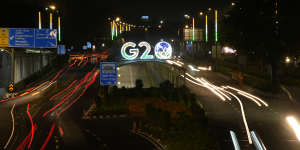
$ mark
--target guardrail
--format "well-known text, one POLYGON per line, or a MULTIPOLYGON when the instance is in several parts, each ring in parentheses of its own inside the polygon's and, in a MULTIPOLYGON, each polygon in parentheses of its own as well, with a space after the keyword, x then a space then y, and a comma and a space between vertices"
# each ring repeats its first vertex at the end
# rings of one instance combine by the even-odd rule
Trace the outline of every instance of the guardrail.
POLYGON ((165 150, 165 148, 162 144, 158 143, 160 142, 158 141, 152 137, 153 136, 147 134, 143 132, 139 129, 137 130, 135 131, 137 132, 131 132, 135 134, 136 134, 150 142, 150 143, 154 145, 157 150, 165 150))

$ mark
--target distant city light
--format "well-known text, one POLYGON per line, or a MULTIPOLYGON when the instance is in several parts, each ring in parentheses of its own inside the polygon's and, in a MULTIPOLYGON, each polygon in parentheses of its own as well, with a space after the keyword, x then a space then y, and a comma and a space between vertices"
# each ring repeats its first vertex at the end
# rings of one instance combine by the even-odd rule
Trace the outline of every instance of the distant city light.
POLYGON ((232 2, 231 5, 234 6, 237 4, 234 2, 232 2))
POLYGON ((160 24, 163 24, 165 22, 162 20, 161 19, 160 24))
POLYGON ((202 12, 200 12, 200 14, 202 17, 204 13, 202 12))
POLYGON ((120 18, 118 16, 116 19, 116 22, 119 22, 120 20, 120 18))
POLYGON ((189 26, 187 25, 185 25, 185 28, 189 28, 189 26))

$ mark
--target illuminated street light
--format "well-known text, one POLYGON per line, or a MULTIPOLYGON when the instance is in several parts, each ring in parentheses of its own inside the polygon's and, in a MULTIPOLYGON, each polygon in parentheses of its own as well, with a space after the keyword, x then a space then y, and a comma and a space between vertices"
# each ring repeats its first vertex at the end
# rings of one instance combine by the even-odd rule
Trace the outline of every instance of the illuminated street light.
POLYGON ((205 14, 202 12, 200 12, 200 16, 203 16, 205 14))
POLYGON ((52 10, 55 10, 56 8, 56 6, 55 5, 51 5, 48 7, 52 10))
POLYGON ((211 9, 213 8, 208 8, 209 11, 213 10, 211 9))
POLYGON ((165 22, 162 20, 161 19, 160 24, 163 24, 165 22))
POLYGON ((189 28, 189 26, 187 25, 185 25, 185 28, 189 28))
POLYGON ((120 18, 118 16, 116 19, 116 22, 119 22, 120 20, 120 18))
POLYGON ((237 4, 234 2, 232 2, 231 5, 234 6, 237 4))
POLYGON ((286 63, 290 63, 291 61, 289 57, 286 57, 285 60, 286 63))
POLYGON ((191 18, 190 17, 190 16, 186 14, 183 16, 187 19, 191 18))

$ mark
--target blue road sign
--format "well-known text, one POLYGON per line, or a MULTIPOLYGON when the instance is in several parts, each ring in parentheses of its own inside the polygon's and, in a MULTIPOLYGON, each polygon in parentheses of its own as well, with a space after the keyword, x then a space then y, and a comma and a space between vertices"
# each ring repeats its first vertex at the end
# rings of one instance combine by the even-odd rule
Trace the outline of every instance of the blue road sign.
POLYGON ((56 48, 57 46, 57 30, 43 29, 36 29, 35 32, 35 47, 38 48, 56 48))
POLYGON ((35 38, 34 35, 34 29, 26 28, 10 28, 9 31, 9 47, 34 47, 35 38))
POLYGON ((57 51, 58 49, 57 54, 60 55, 65 55, 66 53, 65 45, 58 45, 58 47, 57 51))
POLYGON ((100 65, 100 84, 103 85, 116 85, 117 83, 117 63, 113 62, 101 62, 100 65))
POLYGON ((91 42, 87 42, 87 48, 90 48, 88 49, 92 48, 92 46, 91 42))

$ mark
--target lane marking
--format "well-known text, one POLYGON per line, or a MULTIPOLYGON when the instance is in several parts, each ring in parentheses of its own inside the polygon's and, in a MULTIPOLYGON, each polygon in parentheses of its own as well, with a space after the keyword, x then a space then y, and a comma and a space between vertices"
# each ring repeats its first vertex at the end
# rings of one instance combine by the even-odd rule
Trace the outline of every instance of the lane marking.
POLYGON ((12 131, 10 136, 5 146, 4 145, 4 149, 6 149, 10 142, 13 136, 15 128, 15 124, 13 111, 15 107, 15 104, 14 104, 11 110, 12 122, 12 131))

